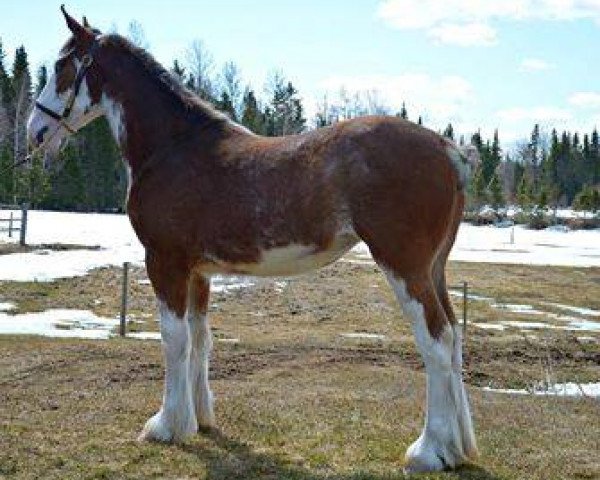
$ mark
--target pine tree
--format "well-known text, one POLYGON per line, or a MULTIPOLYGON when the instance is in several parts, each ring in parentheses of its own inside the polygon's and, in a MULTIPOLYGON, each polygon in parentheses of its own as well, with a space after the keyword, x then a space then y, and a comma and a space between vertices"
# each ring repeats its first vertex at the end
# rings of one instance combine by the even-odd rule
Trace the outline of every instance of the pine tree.
POLYGON ((597 129, 594 129, 592 133, 591 140, 590 151, 592 163, 591 181, 593 185, 600 185, 600 144, 599 137, 597 129))
POLYGON ((484 178, 482 169, 478 167, 474 174, 471 182, 469 186, 469 190, 471 202, 475 209, 479 210, 478 209, 485 204, 487 200, 487 196, 486 183, 484 178))
POLYGON ((258 103, 253 90, 247 89, 243 99, 243 111, 241 121, 243 125, 255 133, 260 134, 265 134, 265 124, 263 116, 259 108, 258 103))
POLYGON ((408 119, 408 115, 405 103, 404 101, 402 104, 402 106, 398 116, 403 119, 408 119))
POLYGON ((528 180, 526 175, 523 175, 517 189, 517 204, 525 211, 529 211, 532 206, 532 185, 528 180))
POLYGON ((503 188, 501 183, 497 171, 493 175, 488 187, 491 202, 494 209, 497 209, 505 205, 505 201, 504 197, 503 188))
MULTIPOLYGON (((25 48, 22 46, 16 49, 12 71, 10 101, 8 110, 12 124, 12 140, 13 158, 15 162, 22 163, 27 152, 26 127, 27 117, 31 103, 31 77, 29 71, 29 65, 25 48)), ((18 177, 22 174, 19 170, 13 179, 14 184, 13 191, 13 202, 17 200, 16 196, 18 189, 18 177)))
POLYGON ((13 179, 14 172, 12 155, 12 151, 7 143, 2 144, 4 145, 0 145, 0 172, 2 172, 0 176, 0 203, 11 203, 13 199, 13 188, 14 184, 13 179))
POLYGON ((273 97, 271 101, 271 108, 265 109, 265 117, 267 117, 267 135, 272 134, 277 136, 300 133, 304 130, 306 121, 303 114, 303 108, 297 90, 289 80, 287 83, 281 75, 276 75, 273 79, 273 97), (272 126, 272 131, 268 128, 272 126))
POLYGON ((39 154, 34 156, 28 168, 24 171, 23 184, 27 202, 32 208, 36 208, 40 206, 49 192, 49 178, 48 174, 44 168, 42 155, 39 154))
POLYGON ((453 127, 451 123, 449 123, 445 129, 442 135, 452 140, 454 140, 454 131, 453 127))
POLYGON ((102 118, 92 122, 79 133, 80 148, 77 157, 81 171, 81 177, 85 183, 84 208, 103 211, 110 210, 119 210, 123 208, 126 176, 117 145, 114 140, 107 121, 102 118))
POLYGON ((3 48, 2 42, 0 39, 0 98, 2 105, 7 106, 10 100, 12 87, 11 86, 10 78, 6 69, 5 62, 6 55, 3 48))
POLYGON ((173 65, 171 69, 171 72, 182 84, 185 83, 185 68, 180 65, 177 59, 175 59, 173 63, 173 65))
POLYGON ((217 101, 216 105, 215 105, 217 109, 227 114, 232 120, 237 121, 237 115, 232 101, 229 95, 225 90, 221 94, 221 98, 217 101))
POLYGON ((78 153, 74 142, 70 142, 60 155, 59 166, 52 171, 49 181, 51 186, 46 204, 49 208, 71 210, 85 210, 85 181, 82 174, 78 159, 78 153))
POLYGON ((573 203, 573 207, 575 210, 592 212, 594 214, 600 210, 600 190, 589 185, 584 185, 580 192, 575 196, 573 203))
POLYGON ((41 65, 37 71, 37 75, 35 87, 35 97, 39 96, 42 91, 46 85, 48 79, 47 74, 47 69, 45 65, 41 65))

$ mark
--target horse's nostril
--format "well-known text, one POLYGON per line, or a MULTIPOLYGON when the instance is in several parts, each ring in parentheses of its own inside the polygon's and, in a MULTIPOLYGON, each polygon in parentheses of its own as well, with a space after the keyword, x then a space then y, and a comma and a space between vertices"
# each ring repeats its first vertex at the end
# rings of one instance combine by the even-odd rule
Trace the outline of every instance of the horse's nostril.
POLYGON ((36 140, 39 146, 43 141, 45 133, 48 131, 48 126, 45 126, 38 131, 36 135, 36 140))

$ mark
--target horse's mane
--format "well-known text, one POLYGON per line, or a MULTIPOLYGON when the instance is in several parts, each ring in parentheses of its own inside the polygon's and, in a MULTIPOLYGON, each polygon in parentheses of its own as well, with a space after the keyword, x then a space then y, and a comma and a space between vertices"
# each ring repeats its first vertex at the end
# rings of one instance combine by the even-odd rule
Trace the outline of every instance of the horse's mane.
POLYGON ((102 44, 123 51, 132 56, 149 75, 158 87, 163 91, 175 97, 181 102, 190 113, 198 113, 208 117, 212 120, 227 120, 226 116, 219 112, 209 103, 201 98, 194 92, 188 88, 170 72, 163 67, 149 52, 135 45, 130 41, 124 37, 118 34, 103 35, 102 44))

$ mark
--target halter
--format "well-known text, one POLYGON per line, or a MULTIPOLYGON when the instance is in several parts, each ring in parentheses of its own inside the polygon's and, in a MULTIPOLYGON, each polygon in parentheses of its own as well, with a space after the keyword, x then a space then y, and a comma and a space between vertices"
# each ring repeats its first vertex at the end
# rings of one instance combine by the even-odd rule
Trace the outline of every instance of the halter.
POLYGON ((77 132, 67 122, 71 113, 75 101, 85 77, 89 69, 93 62, 93 56, 99 45, 97 40, 94 40, 88 52, 83 55, 81 62, 76 73, 71 92, 68 98, 62 113, 58 113, 35 100, 35 107, 50 117, 58 121, 59 125, 66 129, 69 133, 73 134, 77 132))

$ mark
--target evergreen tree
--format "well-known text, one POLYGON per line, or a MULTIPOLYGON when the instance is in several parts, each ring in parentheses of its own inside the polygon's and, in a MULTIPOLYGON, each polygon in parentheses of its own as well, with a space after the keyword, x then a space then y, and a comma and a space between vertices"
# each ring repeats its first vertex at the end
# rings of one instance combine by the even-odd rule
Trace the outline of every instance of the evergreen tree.
POLYGON ((1 39, 0 40, 0 98, 2 105, 6 106, 9 103, 11 90, 10 79, 4 62, 6 57, 1 39))
POLYGON ((487 202, 487 196, 486 183, 483 174, 482 168, 477 168, 469 185, 469 190, 471 202, 474 208, 478 210, 487 202))
POLYGON ((591 183, 594 185, 600 185, 600 144, 599 137, 597 129, 594 129, 591 136, 590 154, 591 158, 591 183))
POLYGON ((243 111, 241 121, 242 124, 250 130, 258 134, 265 134, 265 124, 263 115, 260 111, 256 97, 253 90, 247 89, 243 99, 243 111))
POLYGON ((227 114, 232 120, 237 121, 237 117, 234 105, 229 95, 225 90, 221 94, 221 98, 217 101, 216 105, 215 105, 217 109, 227 114))
POLYGON ((171 69, 171 72, 182 84, 185 83, 185 68, 180 65, 177 59, 175 59, 173 63, 173 65, 171 69))
POLYGON ((80 147, 77 155, 82 177, 85 183, 83 206, 87 209, 104 211, 109 210, 121 210, 123 206, 126 176, 117 146, 112 136, 109 126, 106 119, 102 118, 94 121, 84 128, 79 135, 80 147))
POLYGON ((504 197, 503 188, 498 175, 496 171, 493 175, 488 187, 491 202, 494 209, 497 209, 505 205, 505 201, 504 197))
POLYGON ((0 146, 0 203, 11 203, 13 199, 13 185, 14 187, 13 176, 15 173, 13 166, 12 151, 7 143, 0 146))
POLYGON ((42 203, 49 192, 49 178, 43 164, 43 156, 39 154, 34 156, 28 168, 24 170, 23 182, 24 198, 32 208, 38 208, 42 203))
POLYGON ((452 140, 454 140, 454 131, 453 127, 451 123, 449 123, 445 129, 442 135, 452 140))
POLYGON ((532 185, 528 180, 526 175, 523 175, 517 189, 517 203, 525 212, 531 209, 533 201, 532 200, 532 185))
POLYGON ((573 202, 573 209, 581 211, 588 211, 594 213, 600 211, 600 190, 589 185, 585 185, 582 189, 576 196, 573 202))
POLYGON ((267 117, 267 135, 271 134, 276 136, 300 133, 304 130, 306 121, 303 114, 303 108, 297 91, 291 82, 286 82, 282 76, 277 74, 273 79, 273 97, 271 101, 271 108, 265 109, 265 117, 267 117))
POLYGON ((46 204, 49 208, 71 210, 85 210, 85 190, 86 184, 79 165, 77 149, 73 142, 69 142, 66 148, 61 152, 60 156, 59 165, 51 172, 50 179, 50 190, 46 204))
POLYGON ((399 117, 406 120, 407 118, 408 120, 408 115, 405 103, 403 101, 401 109, 399 113, 399 117))
POLYGON ((47 82, 48 77, 47 76, 47 69, 45 65, 41 65, 37 71, 37 75, 35 87, 35 97, 39 96, 40 92, 41 93, 45 86, 47 82))
MULTIPOLYGON (((11 146, 13 150, 13 161, 19 163, 23 163, 27 150, 26 122, 31 102, 31 77, 29 71, 29 65, 26 52, 24 47, 20 46, 16 50, 13 64, 11 82, 10 101, 7 109, 11 123, 12 142, 11 146)), ((13 178, 13 201, 17 200, 16 196, 19 189, 18 180, 23 172, 19 171, 24 167, 20 167, 13 178)))

